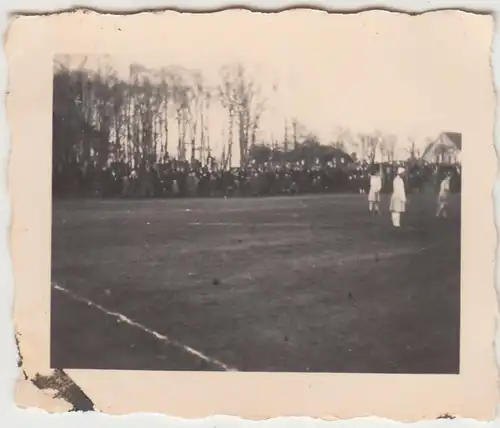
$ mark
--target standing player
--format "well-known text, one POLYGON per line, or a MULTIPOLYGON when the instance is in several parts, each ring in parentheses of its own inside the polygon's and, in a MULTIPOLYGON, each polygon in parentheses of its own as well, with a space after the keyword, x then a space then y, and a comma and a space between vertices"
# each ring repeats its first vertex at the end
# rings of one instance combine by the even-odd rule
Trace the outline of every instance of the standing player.
POLYGON ((380 173, 379 169, 375 169, 374 172, 370 176, 370 187, 368 195, 368 200, 369 210, 370 214, 379 214, 380 193, 382 186, 382 182, 380 173))
POLYGON ((392 223, 395 228, 400 228, 400 223, 401 213, 405 213, 406 203, 406 195, 404 183, 402 177, 401 177, 405 170, 400 166, 397 171, 397 174, 393 181, 393 191, 390 202, 390 207, 391 217, 392 223))
POLYGON ((451 191, 451 174, 449 171, 445 176, 445 178, 441 181, 440 188, 438 198, 438 206, 436 216, 438 218, 442 217, 446 219, 447 215, 449 199, 451 191))

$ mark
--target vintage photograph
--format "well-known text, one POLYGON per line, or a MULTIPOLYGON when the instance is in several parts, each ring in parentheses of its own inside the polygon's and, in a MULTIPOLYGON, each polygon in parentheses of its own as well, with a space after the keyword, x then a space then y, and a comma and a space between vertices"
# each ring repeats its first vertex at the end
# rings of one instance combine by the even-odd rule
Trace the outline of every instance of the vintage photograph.
POLYGON ((119 414, 150 412, 194 419, 221 414, 253 419, 298 415, 329 419, 378 416, 407 422, 449 416, 492 418, 498 397, 494 342, 498 306, 494 287, 496 242, 492 193, 497 167, 494 145, 495 96, 492 67, 493 17, 451 10, 414 15, 377 11, 343 14, 304 9, 265 14, 241 10, 194 14, 169 11, 122 16, 81 10, 46 16, 19 17, 11 23, 6 47, 9 70, 7 109, 12 142, 9 163, 9 195, 12 202, 11 251, 15 289, 13 325, 24 388, 17 387, 16 403, 26 403, 28 385, 63 401, 64 408, 119 414))
MULTIPOLYGON (((196 69, 168 58, 151 65, 107 56, 94 57, 59 55, 54 58, 53 102, 51 363, 53 367, 97 369, 398 373, 458 373, 460 337, 460 201, 462 136, 459 129, 449 129, 446 122, 428 126, 413 118, 414 126, 390 120, 391 128, 370 114, 370 127, 357 128, 341 121, 348 111, 363 115, 355 98, 349 106, 339 94, 335 63, 325 76, 314 69, 299 68, 301 60, 275 55, 294 71, 292 77, 273 63, 258 65, 251 61, 211 63, 196 69), (308 93, 307 103, 294 102, 297 91, 300 100, 308 93)), ((383 119, 397 119, 399 105, 383 119)), ((353 81, 351 91, 366 90, 353 81)))

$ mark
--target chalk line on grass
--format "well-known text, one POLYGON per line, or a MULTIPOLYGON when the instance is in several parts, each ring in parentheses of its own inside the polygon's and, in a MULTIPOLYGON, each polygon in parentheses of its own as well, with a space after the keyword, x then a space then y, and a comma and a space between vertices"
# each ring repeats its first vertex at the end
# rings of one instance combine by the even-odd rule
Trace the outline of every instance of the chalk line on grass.
POLYGON ((173 340, 162 334, 150 329, 143 325, 135 321, 134 321, 122 314, 108 310, 100 305, 69 290, 56 284, 53 284, 53 288, 67 295, 75 300, 86 304, 91 307, 95 308, 109 316, 113 317, 120 321, 125 323, 151 335, 159 340, 182 350, 200 359, 216 366, 226 371, 237 371, 237 369, 231 367, 214 358, 212 358, 190 347, 175 340, 173 340))
POLYGON ((236 227, 241 226, 269 227, 304 227, 308 228, 311 227, 311 223, 284 223, 280 222, 270 223, 256 223, 234 222, 189 222, 188 225, 191 226, 213 226, 228 227, 232 226, 236 227))

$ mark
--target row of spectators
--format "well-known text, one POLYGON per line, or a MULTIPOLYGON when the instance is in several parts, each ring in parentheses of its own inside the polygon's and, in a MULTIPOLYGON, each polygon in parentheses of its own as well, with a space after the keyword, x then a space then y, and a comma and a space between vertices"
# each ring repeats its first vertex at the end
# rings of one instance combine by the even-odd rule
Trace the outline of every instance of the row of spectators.
POLYGON ((445 172, 451 171, 453 175, 453 190, 460 190, 460 167, 455 165, 441 165, 422 163, 397 162, 380 164, 354 163, 347 165, 316 165, 308 167, 299 163, 295 164, 277 165, 266 164, 259 166, 251 165, 247 167, 222 170, 199 165, 193 166, 187 163, 172 161, 150 167, 143 165, 135 170, 125 163, 116 162, 99 169, 91 165, 83 167, 76 164, 68 165, 64 168, 54 168, 53 177, 53 193, 55 197, 121 197, 125 198, 152 197, 200 197, 223 196, 258 196, 305 193, 340 192, 349 192, 364 193, 368 191, 370 174, 377 170, 382 173, 383 192, 392 192, 392 180, 398 167, 403 165, 406 169, 405 179, 408 193, 427 189, 435 190, 445 172))

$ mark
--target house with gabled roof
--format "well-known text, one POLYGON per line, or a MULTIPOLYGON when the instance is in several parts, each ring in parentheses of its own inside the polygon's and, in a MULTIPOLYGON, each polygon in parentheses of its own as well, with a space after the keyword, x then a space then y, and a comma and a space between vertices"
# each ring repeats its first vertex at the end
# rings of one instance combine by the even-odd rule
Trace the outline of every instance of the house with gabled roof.
POLYGON ((460 162, 460 156, 462 149, 462 134, 454 132, 442 132, 436 140, 430 143, 425 149, 422 156, 422 160, 432 163, 439 163, 452 164, 460 162))

